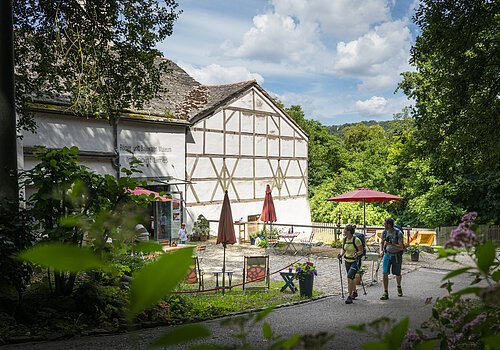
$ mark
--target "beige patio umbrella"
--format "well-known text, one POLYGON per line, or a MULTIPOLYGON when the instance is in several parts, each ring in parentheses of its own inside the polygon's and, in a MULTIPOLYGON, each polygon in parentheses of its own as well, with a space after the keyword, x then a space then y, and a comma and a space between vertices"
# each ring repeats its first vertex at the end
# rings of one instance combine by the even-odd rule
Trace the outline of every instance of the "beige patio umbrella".
POLYGON ((222 281, 222 294, 226 293, 225 292, 225 264, 226 256, 225 252, 227 244, 236 244, 236 238, 234 229, 234 225, 230 203, 227 190, 226 189, 225 193, 222 207, 219 221, 217 241, 216 244, 222 244, 224 249, 223 256, 222 281))

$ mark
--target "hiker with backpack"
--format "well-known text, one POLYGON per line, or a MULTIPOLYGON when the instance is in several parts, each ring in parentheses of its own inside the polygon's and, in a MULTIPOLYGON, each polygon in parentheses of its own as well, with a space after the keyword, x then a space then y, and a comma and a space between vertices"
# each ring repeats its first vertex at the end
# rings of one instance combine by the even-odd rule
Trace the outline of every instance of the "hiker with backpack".
POLYGON ((338 258, 340 262, 344 257, 347 274, 348 286, 348 296, 345 302, 347 304, 352 304, 354 299, 357 297, 356 286, 356 281, 355 279, 361 265, 361 258, 363 254, 363 245, 361 239, 355 236, 355 226, 351 225, 347 225, 344 229, 344 238, 341 253, 338 254, 338 258))
POLYGON ((384 293, 380 299, 385 300, 389 299, 388 288, 388 276, 390 270, 396 277, 397 289, 397 293, 399 297, 403 296, 401 284, 401 267, 402 263, 404 246, 403 241, 403 235, 402 231, 395 227, 393 218, 385 218, 384 225, 385 229, 382 234, 382 242, 380 246, 380 256, 383 257, 382 266, 384 293))

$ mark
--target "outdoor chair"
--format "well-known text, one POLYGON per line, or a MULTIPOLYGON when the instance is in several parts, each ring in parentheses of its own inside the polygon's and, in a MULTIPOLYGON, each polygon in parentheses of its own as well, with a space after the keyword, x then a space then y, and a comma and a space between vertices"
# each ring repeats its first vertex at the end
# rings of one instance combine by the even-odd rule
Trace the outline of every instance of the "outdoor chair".
POLYGON ((244 256, 243 279, 243 291, 248 290, 262 290, 270 288, 270 279, 269 254, 264 256, 244 256))
POLYGON ((312 247, 315 245, 319 245, 323 244, 321 243, 314 244, 313 242, 314 236, 314 232, 312 231, 309 237, 310 238, 299 240, 300 245, 301 243, 301 248, 300 253, 301 255, 305 255, 309 256, 312 252, 312 247))
POLYGON ((197 284, 198 286, 198 290, 200 291, 204 290, 204 274, 200 267, 199 261, 197 256, 193 256, 192 259, 192 263, 190 267, 189 271, 186 277, 185 278, 184 283, 189 284, 197 284))
POLYGON ((206 251, 207 247, 206 245, 198 245, 196 248, 196 253, 198 257, 200 265, 202 262, 203 258, 206 251))

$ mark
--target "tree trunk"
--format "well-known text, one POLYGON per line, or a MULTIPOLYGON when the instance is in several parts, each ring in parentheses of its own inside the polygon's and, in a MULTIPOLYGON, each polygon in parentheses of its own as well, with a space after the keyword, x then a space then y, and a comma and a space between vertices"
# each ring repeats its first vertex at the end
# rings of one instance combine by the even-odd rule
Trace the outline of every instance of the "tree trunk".
POLYGON ((19 197, 17 176, 13 175, 17 172, 17 152, 15 102, 14 73, 13 29, 12 0, 0 1, 0 12, 2 15, 0 22, 0 43, 2 47, 2 53, 0 57, 0 151, 0 196, 11 199, 17 202, 19 197))

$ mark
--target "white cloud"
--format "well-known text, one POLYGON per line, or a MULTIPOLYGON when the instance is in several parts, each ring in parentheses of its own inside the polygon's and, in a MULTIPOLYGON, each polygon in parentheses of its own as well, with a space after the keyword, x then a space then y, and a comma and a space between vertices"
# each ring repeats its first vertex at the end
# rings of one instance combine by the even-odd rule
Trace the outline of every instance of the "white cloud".
POLYGON ((203 84, 227 84, 242 81, 255 80, 260 84, 264 83, 264 79, 260 74, 251 72, 246 68, 242 66, 224 67, 217 64, 211 64, 207 66, 199 68, 194 67, 191 65, 183 62, 179 62, 178 65, 182 68, 192 77, 197 81, 203 84))
POLYGON ((361 101, 361 100, 356 101, 355 106, 357 110, 360 114, 365 115, 371 117, 384 117, 391 116, 396 113, 400 112, 404 106, 408 106, 410 103, 406 97, 402 97, 389 99, 379 96, 373 96, 369 99, 365 100, 361 101))
POLYGON ((254 26, 245 33, 241 45, 235 46, 233 42, 226 40, 220 47, 225 58, 242 58, 261 61, 279 63, 289 62, 295 64, 305 64, 313 57, 324 50, 324 46, 319 39, 319 31, 318 26, 314 23, 301 23, 297 22, 290 16, 284 16, 274 13, 256 15, 253 19, 254 26))
POLYGON ((321 28, 322 32, 344 40, 348 40, 359 36, 368 31, 371 25, 391 19, 387 0, 286 0, 274 0, 273 3, 276 13, 282 15, 295 17, 299 19, 301 23, 317 23, 321 28))
POLYGON ((337 51, 333 63, 333 70, 341 77, 355 78, 362 81, 360 88, 364 90, 372 91, 378 89, 384 89, 395 84, 399 79, 399 73, 410 68, 408 64, 409 52, 411 45, 411 35, 405 20, 400 20, 383 23, 356 40, 348 42, 339 42, 337 45, 337 51))

